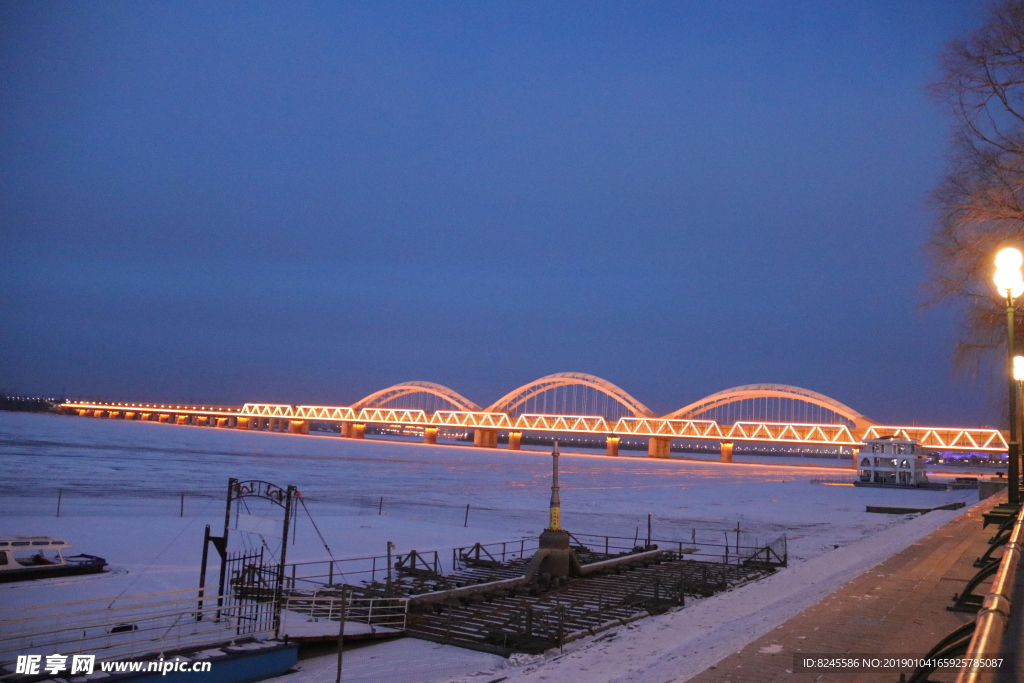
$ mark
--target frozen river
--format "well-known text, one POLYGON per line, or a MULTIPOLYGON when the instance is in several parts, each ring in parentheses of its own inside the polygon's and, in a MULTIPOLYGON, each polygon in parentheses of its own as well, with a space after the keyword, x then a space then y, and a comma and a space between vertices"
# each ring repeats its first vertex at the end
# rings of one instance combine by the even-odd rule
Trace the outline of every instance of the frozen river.
MULTIPOLYGON (((350 519, 384 514, 393 521, 406 520, 445 529, 462 528, 468 503, 470 528, 493 536, 535 535, 546 523, 551 457, 544 452, 479 449, 461 445, 434 446, 378 440, 356 441, 327 436, 302 436, 47 415, 0 413, 0 513, 5 531, 31 532, 24 518, 55 518, 59 489, 62 519, 120 517, 178 518, 182 492, 185 496, 185 516, 218 518, 228 477, 297 485, 316 520, 323 516, 332 546, 346 556, 376 551, 350 539, 327 518, 350 519)), ((851 477, 852 471, 829 460, 811 460, 817 467, 709 462, 567 454, 560 460, 564 526, 575 531, 632 536, 652 512, 656 537, 688 537, 694 528, 707 531, 741 528, 765 538, 787 532, 796 558, 812 556, 822 547, 840 545, 900 520, 864 512, 866 504, 929 507, 976 496, 973 492, 901 491, 810 485, 811 477, 851 477)))
MULTIPOLYGON (((389 540, 403 553, 413 548, 421 551, 536 536, 546 523, 552 458, 547 452, 495 449, 265 433, 36 414, 0 412, 0 534, 46 534, 64 537, 79 551, 106 557, 113 571, 103 575, 0 585, 0 601, 9 610, 28 605, 197 586, 203 526, 209 523, 216 534, 223 523, 225 487, 229 477, 297 485, 323 537, 322 541, 303 511, 296 528, 297 544, 289 547, 289 561, 326 559, 325 541, 336 558, 383 554, 389 540), (56 516, 59 491, 62 516, 56 516)), ((707 604, 683 609, 694 638, 717 638, 716 645, 694 661, 693 667, 715 655, 715 648, 740 646, 775 621, 913 541, 957 513, 933 513, 919 518, 866 513, 866 505, 930 508, 956 501, 976 502, 977 491, 886 490, 812 484, 811 478, 850 478, 853 471, 828 460, 813 460, 810 467, 774 462, 725 464, 692 460, 566 454, 561 460, 562 525, 573 532, 644 537, 648 512, 652 515, 655 538, 681 539, 721 534, 736 528, 767 541, 786 533, 792 565, 764 582, 711 598, 707 604), (743 626, 747 610, 761 610, 756 626, 743 626)), ((637 629, 653 629, 676 618, 671 612, 637 629)))

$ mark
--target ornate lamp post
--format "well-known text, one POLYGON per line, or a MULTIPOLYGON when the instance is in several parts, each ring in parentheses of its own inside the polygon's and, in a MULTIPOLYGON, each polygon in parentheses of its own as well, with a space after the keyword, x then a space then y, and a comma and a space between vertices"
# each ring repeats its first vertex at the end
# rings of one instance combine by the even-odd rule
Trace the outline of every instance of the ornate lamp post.
POLYGON ((998 291, 1006 297, 1007 325, 1007 348, 1009 391, 1009 433, 1010 437, 1008 445, 1008 503, 1015 506, 1019 504, 1019 436, 1017 408, 1017 388, 1014 369, 1015 343, 1014 325, 1015 321, 1014 300, 1024 292, 1024 277, 1021 272, 1021 266, 1024 262, 1024 257, 1016 248, 1004 248, 995 257, 996 270, 994 281, 998 291))

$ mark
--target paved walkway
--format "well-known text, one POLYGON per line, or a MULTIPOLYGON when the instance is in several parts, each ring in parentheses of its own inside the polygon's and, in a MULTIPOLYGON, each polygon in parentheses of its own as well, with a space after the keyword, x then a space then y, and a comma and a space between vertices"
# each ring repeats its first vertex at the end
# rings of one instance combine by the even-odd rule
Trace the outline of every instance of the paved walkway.
MULTIPOLYGON (((978 571, 972 563, 986 551, 996 527, 982 528, 982 513, 1005 499, 1005 494, 990 498, 893 557, 865 573, 748 646, 691 679, 688 683, 754 683, 815 681, 849 683, 899 682, 900 669, 865 672, 794 672, 794 653, 851 654, 901 654, 922 656, 949 633, 975 618, 973 614, 948 611, 954 597, 978 571)), ((932 675, 935 680, 952 681, 956 675, 954 670, 941 670, 932 675)), ((909 677, 913 668, 901 669, 909 677)))

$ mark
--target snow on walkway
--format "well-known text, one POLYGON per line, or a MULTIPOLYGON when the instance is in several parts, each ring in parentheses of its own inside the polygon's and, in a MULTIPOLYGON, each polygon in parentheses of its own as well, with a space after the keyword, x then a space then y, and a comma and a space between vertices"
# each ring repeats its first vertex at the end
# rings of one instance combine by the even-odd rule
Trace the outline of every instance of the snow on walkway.
MULTIPOLYGON (((487 682, 487 673, 503 667, 506 660, 498 656, 410 638, 402 638, 345 651, 342 670, 344 683, 393 683, 397 681, 412 683, 440 683, 450 681, 459 676, 470 675, 487 682)), ((337 653, 299 661, 297 671, 269 680, 278 683, 334 683, 337 671, 337 653)))

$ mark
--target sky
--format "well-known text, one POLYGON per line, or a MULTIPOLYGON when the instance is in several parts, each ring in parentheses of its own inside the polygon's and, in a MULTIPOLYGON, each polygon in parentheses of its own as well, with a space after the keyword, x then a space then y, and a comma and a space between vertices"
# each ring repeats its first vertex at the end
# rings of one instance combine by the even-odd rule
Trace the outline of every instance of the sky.
POLYGON ((984 21, 985 4, 965 1, 513 2, 24 2, 0 4, 0 389, 83 398, 238 403, 249 401, 343 405, 397 382, 425 379, 448 386, 482 405, 544 374, 571 371, 603 376, 661 414, 728 387, 756 383, 790 384, 826 394, 883 423, 998 425, 1003 384, 997 376, 955 377, 950 360, 959 318, 950 306, 922 308, 927 258, 922 248, 935 222, 928 196, 943 173, 951 120, 925 89, 939 77, 937 52, 984 21))

